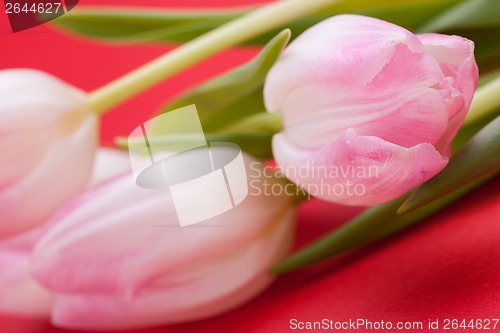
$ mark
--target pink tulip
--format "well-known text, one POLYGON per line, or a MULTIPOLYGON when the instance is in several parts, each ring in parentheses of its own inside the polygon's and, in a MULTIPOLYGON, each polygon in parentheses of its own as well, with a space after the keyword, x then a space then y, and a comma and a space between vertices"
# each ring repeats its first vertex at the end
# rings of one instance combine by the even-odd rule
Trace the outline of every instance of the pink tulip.
POLYGON ((39 228, 5 240, 0 241, 0 313, 20 315, 26 315, 32 317, 48 317, 51 312, 54 300, 53 294, 34 280, 29 273, 29 269, 31 253, 39 237, 41 231, 39 228))
POLYGON ((90 175, 97 142, 97 116, 86 107, 86 97, 85 93, 47 74, 38 71, 25 69, 0 71, 0 209, 0 239, 14 235, 35 227, 45 221, 64 201, 80 192, 87 182, 90 175))
POLYGON ((478 72, 473 53, 473 42, 462 37, 433 34, 415 35, 401 27, 377 19, 354 15, 341 15, 326 20, 306 31, 290 45, 268 75, 264 92, 267 109, 271 112, 278 112, 283 116, 284 130, 273 138, 273 149, 276 160, 286 176, 312 194, 327 200, 348 205, 373 205, 391 200, 437 174, 447 163, 450 152, 450 145, 465 117, 477 85, 478 72))
MULTIPOLYGON (((49 317, 54 303, 54 296, 52 292, 38 283, 30 274, 30 261, 32 252, 43 231, 40 227, 29 231, 0 241, 0 313, 37 317, 49 317)), ((97 151, 93 174, 87 187, 97 186, 106 182, 121 174, 130 170, 129 160, 127 155, 118 150, 101 148, 97 151)))
POLYGON ((48 230, 33 252, 32 269, 38 281, 57 294, 51 322, 60 327, 95 330, 124 329, 201 319, 227 311, 249 300, 270 284, 274 278, 266 272, 270 265, 284 256, 291 245, 294 227, 294 210, 288 197, 250 193, 241 204, 221 215, 189 227, 180 228, 169 191, 144 189, 137 186, 132 173, 128 173, 80 196, 63 208, 49 224, 48 230))

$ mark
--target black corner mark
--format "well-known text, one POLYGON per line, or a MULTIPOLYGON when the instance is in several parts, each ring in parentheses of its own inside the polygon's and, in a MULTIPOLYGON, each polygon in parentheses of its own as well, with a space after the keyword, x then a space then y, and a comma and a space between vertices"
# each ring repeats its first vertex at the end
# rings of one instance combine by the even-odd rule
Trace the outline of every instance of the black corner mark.
POLYGON ((65 0, 66 7, 66 11, 68 12, 72 9, 78 4, 79 0, 65 0))
POLYGON ((45 23, 63 15, 72 9, 78 4, 79 0, 3 0, 5 7, 5 12, 8 16, 11 28, 14 33, 29 29, 45 23))

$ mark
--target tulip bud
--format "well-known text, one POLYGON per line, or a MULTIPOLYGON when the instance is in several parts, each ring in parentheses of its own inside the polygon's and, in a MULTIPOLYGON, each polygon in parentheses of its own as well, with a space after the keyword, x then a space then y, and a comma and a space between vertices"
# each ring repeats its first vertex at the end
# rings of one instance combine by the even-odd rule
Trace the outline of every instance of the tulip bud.
POLYGON ((1 213, 0 224, 0 238, 5 238, 32 228, 44 222, 57 208, 62 202, 75 195, 84 188, 90 175, 97 142, 97 116, 86 107, 87 100, 85 93, 47 74, 35 70, 18 69, 0 71, 0 209, 1 213))
POLYGON ((47 289, 43 287, 29 275, 29 269, 31 253, 34 246, 39 237, 41 230, 38 228, 1 241, 0 242, 0 276, 0 313, 7 314, 21 315, 33 317, 47 317, 50 315, 54 300, 52 293, 47 289))
MULTIPOLYGON (((169 190, 142 189, 136 185, 134 177, 131 172, 85 193, 66 205, 50 224, 49 229, 38 244, 33 254, 32 269, 37 280, 57 294, 52 316, 53 323, 58 326, 79 329, 125 329, 206 318, 229 310, 252 298, 270 284, 274 278, 267 273, 268 268, 285 255, 291 244, 294 227, 294 209, 287 196, 267 196, 264 191, 249 194, 245 200, 233 209, 203 222, 184 228, 180 227, 169 190)), ((252 178, 252 188, 262 180, 274 182, 269 179, 252 178)), ((256 166, 248 167, 250 161, 246 157, 246 170, 256 170, 256 166)), ((257 177, 266 177, 261 172, 257 177)))
POLYGON ((450 154, 450 145, 465 117, 477 84, 478 72, 473 53, 473 42, 461 37, 435 34, 415 35, 401 27, 377 19, 354 15, 341 15, 326 20, 307 30, 289 46, 269 73, 266 81, 264 95, 268 111, 281 113, 285 129, 273 138, 273 150, 276 161, 285 175, 308 192, 326 200, 349 205, 373 205, 391 200, 430 178, 444 168, 450 154))
MULTIPOLYGON (((0 269, 0 313, 37 317, 49 317, 52 311, 54 300, 53 293, 38 283, 30 274, 30 261, 32 252, 46 227, 42 226, 0 241, 0 266, 7 269, 0 269)), ((100 148, 97 152, 92 177, 86 187, 97 186, 111 180, 120 175, 130 170, 129 160, 127 155, 115 149, 100 148)))

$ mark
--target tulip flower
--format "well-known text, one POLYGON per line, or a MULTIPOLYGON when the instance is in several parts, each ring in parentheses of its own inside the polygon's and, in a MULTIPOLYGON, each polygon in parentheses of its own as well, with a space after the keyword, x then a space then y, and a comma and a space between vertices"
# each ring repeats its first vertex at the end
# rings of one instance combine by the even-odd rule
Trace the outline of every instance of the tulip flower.
POLYGON ((86 185, 91 172, 97 141, 97 116, 86 107, 87 99, 85 93, 47 74, 38 71, 25 69, 0 71, 0 207, 1 214, 0 223, 0 239, 14 235, 35 227, 45 221, 64 201, 80 192, 86 185))
POLYGON ((0 313, 20 315, 26 315, 32 317, 48 317, 51 311, 54 300, 53 294, 47 289, 42 286, 30 276, 29 271, 30 259, 31 253, 41 232, 40 227, 28 232, 0 241, 0 313))
MULTIPOLYGON (((34 317, 50 317, 54 300, 54 296, 52 292, 37 282, 30 274, 30 260, 33 249, 43 233, 43 226, 0 241, 0 313, 4 313, 34 317)), ((128 156, 122 152, 115 149, 100 148, 97 152, 94 168, 91 179, 87 187, 97 186, 111 180, 124 172, 129 172, 130 168, 128 156)))
POLYGON ((285 175, 305 190, 321 198, 342 204, 368 206, 388 201, 404 193, 435 175, 446 165, 450 154, 450 144, 465 118, 477 84, 478 72, 473 53, 474 43, 462 37, 433 34, 415 35, 401 27, 377 19, 354 15, 339 15, 319 23, 302 34, 289 46, 269 73, 266 81, 264 95, 268 111, 281 113, 285 130, 273 137, 273 150, 276 161, 285 175))
MULTIPOLYGON (((294 226, 294 209, 287 196, 268 196, 263 191, 251 192, 241 204, 223 214, 189 227, 180 228, 170 191, 143 189, 136 185, 133 174, 129 172, 83 194, 67 204, 50 222, 46 233, 33 251, 32 270, 37 280, 57 295, 52 314, 52 323, 59 327, 96 330, 125 329, 206 318, 229 310, 243 303, 256 295, 272 282, 273 278, 266 272, 270 266, 285 255, 292 241, 294 226)), ((251 179, 254 187, 260 182, 259 177, 265 177, 263 172, 251 179)), ((254 164, 250 170, 257 170, 254 164)))

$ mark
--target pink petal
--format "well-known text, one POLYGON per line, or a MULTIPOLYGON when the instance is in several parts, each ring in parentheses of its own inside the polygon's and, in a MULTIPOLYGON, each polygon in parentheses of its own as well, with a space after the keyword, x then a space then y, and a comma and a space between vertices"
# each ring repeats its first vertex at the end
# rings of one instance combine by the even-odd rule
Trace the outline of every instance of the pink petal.
POLYGON ((85 113, 86 97, 85 93, 48 74, 36 70, 22 69, 0 70, 0 116, 2 120, 0 124, 0 182, 0 190, 20 180, 33 169, 35 165, 41 161, 50 147, 50 144, 60 136, 62 123, 72 126, 73 119, 85 113))
POLYGON ((417 35, 424 46, 427 52, 433 56, 439 64, 445 76, 453 77, 457 79, 458 86, 464 97, 467 104, 470 104, 477 85, 478 75, 478 68, 474 58, 474 45, 473 41, 467 39, 459 36, 453 36, 433 33, 417 35))
POLYGON ((474 58, 474 43, 468 39, 457 36, 452 36, 437 34, 424 34, 417 36, 425 47, 427 52, 431 54, 438 62, 444 74, 448 77, 447 81, 441 83, 444 93, 445 100, 448 105, 449 115, 448 113, 449 122, 446 132, 437 146, 438 149, 449 156, 449 147, 458 130, 465 118, 473 97, 474 92, 477 86, 478 76, 478 68, 474 58))
POLYGON ((53 124, 63 117, 74 113, 85 106, 86 102, 86 94, 82 91, 70 85, 47 73, 31 69, 9 69, 0 71, 0 96, 2 96, 2 103, 0 103, 0 114, 2 118, 0 129, 0 136, 17 131, 45 129, 53 124))
POLYGON ((56 209, 63 202, 83 189, 89 178, 97 142, 97 116, 90 115, 70 133, 61 133, 59 139, 52 143, 40 162, 21 180, 5 188, 0 191, 0 207, 2 214, 0 225, 0 238, 5 238, 33 227, 44 222, 56 209))
POLYGON ((53 320, 54 325, 67 328, 100 330, 119 329, 128 329, 139 327, 201 319, 225 312, 247 301, 259 293, 271 283, 273 278, 266 273, 268 267, 284 255, 292 240, 292 230, 287 224, 294 214, 290 210, 268 234, 259 237, 241 249, 227 248, 225 255, 215 261, 198 262, 195 272, 173 270, 161 278, 154 281, 140 292, 131 297, 116 295, 96 294, 64 295, 58 298, 54 311, 53 320), (275 246, 282 243, 286 246, 275 246))
POLYGON ((51 292, 42 286, 31 277, 29 269, 29 262, 32 248, 39 237, 40 230, 35 230, 16 237, 0 242, 0 312, 17 315, 22 315, 46 317, 50 315, 52 307, 54 301, 54 297, 51 292))
POLYGON ((348 86, 362 86, 370 82, 380 71, 393 55, 395 46, 401 44, 407 44, 412 51, 418 52, 423 50, 419 41, 412 33, 403 28, 377 19, 354 15, 338 15, 322 22, 312 27, 299 36, 294 42, 290 44, 268 75, 264 92, 266 100, 267 109, 272 112, 278 111, 285 98, 295 87, 307 84, 319 84, 342 83, 348 86))
POLYGON ((270 72, 266 80, 265 97, 268 110, 282 112, 287 139, 298 147, 304 149, 317 149, 330 143, 348 128, 355 128, 360 135, 378 136, 385 140, 408 148, 423 142, 437 143, 445 131, 448 118, 447 106, 436 87, 444 78, 443 73, 433 57, 426 53, 418 38, 405 29, 377 19, 351 15, 340 15, 322 22, 307 31, 293 42, 270 72))
POLYGON ((33 267, 37 278, 52 290, 68 293, 119 293, 126 295, 137 293, 153 281, 166 274, 177 276, 177 272, 189 273, 208 262, 215 263, 229 251, 239 252, 269 229, 270 224, 291 209, 288 198, 250 195, 236 208, 194 227, 180 228, 169 191, 162 190, 149 190, 138 188, 131 173, 87 193, 69 204, 69 209, 63 208, 64 214, 58 214, 58 219, 52 222, 49 230, 35 250, 33 267))
POLYGON ((447 163, 447 159, 441 156, 432 145, 425 143, 409 148, 401 147, 373 136, 360 136, 352 129, 348 129, 341 137, 325 147, 316 151, 300 150, 289 143, 283 135, 279 134, 274 137, 273 144, 275 158, 287 177, 313 195, 329 201, 349 205, 370 206, 391 200, 399 196, 438 173, 447 163))

